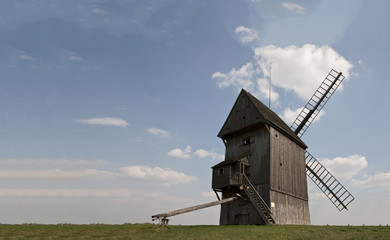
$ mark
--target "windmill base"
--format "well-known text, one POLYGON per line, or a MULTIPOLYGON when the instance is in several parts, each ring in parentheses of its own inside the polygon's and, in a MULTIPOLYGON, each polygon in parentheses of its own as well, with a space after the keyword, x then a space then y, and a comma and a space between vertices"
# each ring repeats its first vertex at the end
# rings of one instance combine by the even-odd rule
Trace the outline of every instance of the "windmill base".
MULTIPOLYGON (((272 215, 276 224, 310 225, 310 218, 308 200, 272 190, 269 192, 271 201, 270 208, 271 206, 272 215)), ((221 204, 220 225, 262 225, 266 224, 259 215, 253 205, 247 200, 243 199, 239 199, 232 202, 221 204)))

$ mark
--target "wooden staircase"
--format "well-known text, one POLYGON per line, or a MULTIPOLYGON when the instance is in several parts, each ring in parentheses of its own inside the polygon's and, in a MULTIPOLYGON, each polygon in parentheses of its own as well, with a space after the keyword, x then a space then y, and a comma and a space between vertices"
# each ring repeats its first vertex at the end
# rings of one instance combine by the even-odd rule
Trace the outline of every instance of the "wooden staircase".
POLYGON ((272 213, 270 209, 251 183, 245 174, 242 174, 243 178, 243 184, 244 190, 248 199, 249 199, 259 214, 265 223, 266 224, 275 224, 275 222, 272 216, 272 213))

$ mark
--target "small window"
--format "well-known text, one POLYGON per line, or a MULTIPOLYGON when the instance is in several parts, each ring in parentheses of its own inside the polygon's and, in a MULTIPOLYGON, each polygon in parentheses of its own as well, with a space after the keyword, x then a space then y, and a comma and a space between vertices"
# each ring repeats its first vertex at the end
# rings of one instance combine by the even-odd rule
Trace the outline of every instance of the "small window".
POLYGON ((245 138, 243 142, 244 146, 245 146, 249 145, 251 142, 250 138, 246 139, 245 138))
POLYGON ((224 175, 224 168, 218 168, 218 175, 224 175))

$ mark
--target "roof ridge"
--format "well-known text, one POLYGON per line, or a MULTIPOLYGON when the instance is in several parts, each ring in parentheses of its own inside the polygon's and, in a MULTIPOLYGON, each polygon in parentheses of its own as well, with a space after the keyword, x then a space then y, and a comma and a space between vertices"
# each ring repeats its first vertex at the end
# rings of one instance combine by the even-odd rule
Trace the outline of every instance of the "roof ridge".
POLYGON ((281 117, 269 108, 263 103, 249 92, 244 89, 241 90, 249 97, 249 98, 256 107, 258 111, 262 114, 265 120, 275 127, 282 131, 288 136, 304 147, 307 148, 306 144, 297 136, 285 122, 281 117))

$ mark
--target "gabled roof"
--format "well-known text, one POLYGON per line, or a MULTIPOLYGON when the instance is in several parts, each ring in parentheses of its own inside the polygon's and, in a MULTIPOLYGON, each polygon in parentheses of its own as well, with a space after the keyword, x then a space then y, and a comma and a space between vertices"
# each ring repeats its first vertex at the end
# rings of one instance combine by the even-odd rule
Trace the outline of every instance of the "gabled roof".
POLYGON ((244 128, 252 126, 258 124, 265 124, 269 125, 282 132, 286 136, 304 148, 307 148, 306 144, 300 139, 280 117, 256 98, 248 92, 246 90, 242 89, 230 113, 221 130, 218 135, 218 137, 223 138, 229 134, 240 130, 244 128), (241 108, 246 108, 250 109, 248 105, 253 105, 256 111, 249 112, 245 109, 241 108), (231 123, 235 121, 235 125, 239 125, 236 127, 232 127, 227 125, 234 125, 231 123), (250 119, 246 119, 245 115, 250 115, 250 119), (233 116, 239 114, 244 115, 241 117, 233 116), (241 120, 242 117, 245 120, 241 120))

